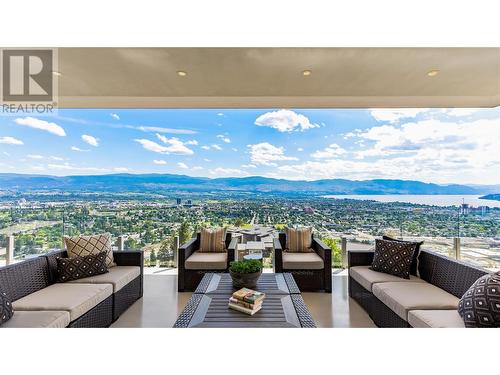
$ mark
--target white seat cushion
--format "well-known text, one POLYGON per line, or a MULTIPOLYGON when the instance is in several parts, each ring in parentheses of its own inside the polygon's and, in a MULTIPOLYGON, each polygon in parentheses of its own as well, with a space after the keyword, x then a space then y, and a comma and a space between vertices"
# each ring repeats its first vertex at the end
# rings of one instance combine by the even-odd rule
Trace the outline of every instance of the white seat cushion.
POLYGON ((70 281, 70 283, 99 284, 113 284, 113 293, 117 292, 130 282, 139 276, 140 276, 140 266, 116 266, 109 269, 108 273, 70 281))
POLYGON ((70 320, 74 321, 113 294, 113 288, 111 284, 83 284, 57 283, 26 296, 12 303, 14 310, 25 311, 36 311, 40 310, 59 311, 68 311, 70 315, 70 320))
POLYGON ((1 326, 1 328, 64 328, 68 326, 70 322, 70 314, 66 311, 14 311, 14 314, 12 318, 1 326))
POLYGON ((453 295, 427 282, 410 282, 392 282, 378 283, 373 285, 372 290, 374 295, 403 319, 408 321, 408 312, 411 310, 435 310, 452 309, 457 310, 459 299, 453 295))
POLYGON ((185 262, 185 268, 195 270, 223 270, 227 268, 227 252, 215 253, 199 252, 197 251, 190 256, 185 262))
POLYGON ((457 310, 413 310, 408 313, 408 322, 412 327, 417 328, 465 328, 464 322, 457 310))
POLYGON ((392 275, 384 273, 371 270, 369 266, 357 266, 349 268, 350 276, 367 290, 372 291, 373 284, 385 282, 425 282, 425 281, 417 277, 411 275, 409 280, 392 275))
POLYGON ((324 268, 324 264, 323 260, 319 255, 314 252, 305 253, 295 252, 282 252, 283 268, 285 270, 318 270, 324 268))

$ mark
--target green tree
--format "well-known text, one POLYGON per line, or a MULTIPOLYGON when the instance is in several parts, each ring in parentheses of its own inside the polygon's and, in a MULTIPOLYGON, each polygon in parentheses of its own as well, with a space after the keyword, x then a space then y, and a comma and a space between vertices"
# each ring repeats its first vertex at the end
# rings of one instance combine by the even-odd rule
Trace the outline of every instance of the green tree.
POLYGON ((157 260, 157 258, 155 250, 153 249, 150 254, 149 261, 150 259, 150 265, 152 266, 156 266, 157 260))
POLYGON ((157 259, 160 263, 160 267, 165 267, 169 264, 166 263, 170 260, 171 256, 171 249, 172 243, 170 239, 167 239, 163 240, 160 246, 160 249, 158 250, 157 259))
POLYGON ((244 225, 245 224, 244 220, 241 219, 241 218, 237 218, 239 219, 236 219, 234 224, 236 227, 240 227, 244 225))
POLYGON ((324 238, 322 238, 322 240, 330 249, 331 247, 332 255, 332 266, 338 268, 342 267, 342 259, 341 248, 339 244, 339 240, 334 238, 328 237, 324 238))
POLYGON ((191 235, 190 226, 188 222, 187 221, 183 221, 179 229, 179 240, 180 244, 184 244, 186 242, 190 239, 191 239, 191 235))
POLYGON ((125 247, 126 249, 135 250, 139 248, 139 243, 134 238, 130 237, 128 237, 125 242, 125 247))

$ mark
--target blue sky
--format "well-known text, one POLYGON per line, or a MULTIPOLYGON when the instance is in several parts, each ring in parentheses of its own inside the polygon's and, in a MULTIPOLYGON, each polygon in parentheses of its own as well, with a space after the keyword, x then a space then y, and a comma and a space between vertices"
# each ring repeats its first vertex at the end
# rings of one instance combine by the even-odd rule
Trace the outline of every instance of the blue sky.
POLYGON ((349 178, 353 179, 390 178, 412 179, 440 183, 500 184, 500 158, 497 151, 500 140, 500 108, 488 109, 319 109, 315 110, 265 109, 164 110, 138 109, 60 110, 55 117, 0 117, 0 172, 60 175, 122 173, 174 173, 208 177, 257 175, 293 179, 349 178))

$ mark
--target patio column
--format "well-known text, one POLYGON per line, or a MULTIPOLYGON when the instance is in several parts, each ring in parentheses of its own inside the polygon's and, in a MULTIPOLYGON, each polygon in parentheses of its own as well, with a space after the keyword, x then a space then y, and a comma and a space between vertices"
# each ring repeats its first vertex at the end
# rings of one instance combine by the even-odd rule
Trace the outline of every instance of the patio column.
POLYGON ((345 237, 341 237, 341 256, 342 268, 345 269, 347 268, 347 238, 345 237))
POLYGON ((12 264, 14 260, 14 237, 15 236, 11 235, 7 237, 6 252, 6 265, 12 264))
POLYGON ((124 251, 125 249, 125 236, 122 235, 118 237, 118 250, 120 251, 124 251))
POLYGON ((178 257, 179 241, 179 237, 177 236, 174 237, 173 246, 173 255, 174 267, 178 268, 178 257))
POLYGON ((454 239, 453 237, 453 248, 455 256, 455 257, 458 261, 461 257, 461 242, 459 237, 455 237, 454 239))

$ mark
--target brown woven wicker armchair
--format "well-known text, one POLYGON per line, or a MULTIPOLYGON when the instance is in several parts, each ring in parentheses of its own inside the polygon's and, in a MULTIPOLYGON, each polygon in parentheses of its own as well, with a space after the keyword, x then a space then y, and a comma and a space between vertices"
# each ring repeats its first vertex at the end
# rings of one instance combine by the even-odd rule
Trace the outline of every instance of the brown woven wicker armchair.
POLYGON ((332 268, 331 249, 320 240, 313 236, 312 241, 312 247, 313 253, 290 253, 286 251, 286 233, 279 233, 279 239, 274 240, 275 255, 274 258, 274 269, 276 273, 280 273, 285 272, 293 274, 295 280, 301 291, 312 290, 323 290, 328 293, 331 293, 332 287, 332 268))
POLYGON ((180 246, 178 256, 178 292, 190 291, 194 291, 203 277, 205 273, 222 272, 228 272, 229 265, 235 258, 235 250, 238 239, 236 238, 232 239, 231 233, 227 233, 225 242, 226 248, 226 252, 222 253, 202 253, 198 252, 200 245, 200 233, 197 233, 197 237, 180 246))

